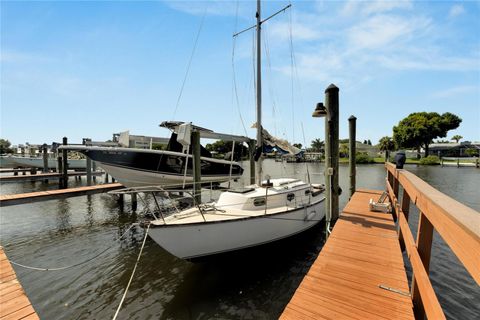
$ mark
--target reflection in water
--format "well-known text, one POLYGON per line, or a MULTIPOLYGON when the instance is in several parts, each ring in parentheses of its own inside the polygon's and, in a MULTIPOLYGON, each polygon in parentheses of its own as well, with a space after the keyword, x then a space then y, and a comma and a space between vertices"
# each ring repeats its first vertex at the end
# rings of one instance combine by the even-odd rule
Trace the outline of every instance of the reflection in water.
POLYGON ((67 233, 72 231, 72 226, 70 222, 70 214, 71 216, 69 200, 67 199, 59 199, 57 202, 57 228, 60 233, 67 233))
POLYGON ((85 222, 87 227, 92 227, 94 224, 94 210, 92 197, 91 195, 87 195, 86 198, 86 204, 87 206, 85 216, 85 222))
MULTIPOLYGON (((121 242, 116 240, 134 223, 144 218, 144 212, 156 209, 150 195, 139 197, 137 214, 132 213, 129 195, 121 207, 111 194, 98 194, 92 196, 42 202, 33 204, 2 208, 0 223, 1 240, 10 259, 29 265, 46 267, 71 265, 87 259, 109 247, 113 248, 87 264, 60 272, 41 272, 16 268, 18 276, 41 318, 48 319, 107 319, 112 317, 123 293, 135 263, 145 232, 139 227, 134 227, 121 242)), ((121 319, 274 319, 278 317, 320 250, 323 243, 322 227, 318 226, 305 234, 259 248, 242 251, 194 263, 175 258, 148 238, 132 284, 120 314, 121 319)), ((462 319, 475 318, 480 312, 480 289, 458 262, 436 233, 432 251, 431 271, 433 284, 448 317, 462 319)), ((480 211, 479 177, 480 170, 469 168, 412 167, 407 168, 444 192, 480 211)), ((385 189, 385 171, 383 165, 358 165, 357 171, 358 188, 385 189)), ((264 169, 273 177, 294 177, 305 179, 306 164, 282 164, 267 160, 264 169)), ((51 188, 57 184, 27 183, 2 185, 2 193, 26 192, 45 187, 51 188)), ((348 165, 340 167, 340 184, 344 192, 340 199, 340 208, 344 207, 348 199, 348 165)), ((323 183, 323 164, 308 164, 312 182, 323 183)), ((244 180, 237 181, 236 185, 243 185, 248 179, 248 164, 245 164, 244 180)), ((416 212, 412 206, 410 223, 416 223, 416 212)))

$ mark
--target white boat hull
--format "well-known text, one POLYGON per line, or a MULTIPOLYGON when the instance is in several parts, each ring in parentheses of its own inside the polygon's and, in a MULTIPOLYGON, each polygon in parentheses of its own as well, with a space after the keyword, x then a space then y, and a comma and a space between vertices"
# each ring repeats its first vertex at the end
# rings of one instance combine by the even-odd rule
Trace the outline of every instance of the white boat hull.
POLYGON ((298 234, 312 227, 324 218, 324 203, 320 201, 310 206, 272 215, 263 215, 234 220, 219 221, 187 224, 156 226, 150 226, 149 236, 163 248, 179 258, 190 259, 242 249, 272 242, 298 234))
MULTIPOLYGON (((183 185, 184 179, 183 175, 166 174, 166 173, 139 170, 126 167, 114 166, 101 162, 97 164, 122 184, 126 187, 137 187, 159 185, 166 186, 178 187, 183 185)), ((217 175, 213 176, 201 176, 201 183, 220 182, 224 182, 240 177, 238 176, 224 176, 217 175)), ((193 177, 188 175, 185 178, 185 184, 188 185, 193 183, 193 177)))

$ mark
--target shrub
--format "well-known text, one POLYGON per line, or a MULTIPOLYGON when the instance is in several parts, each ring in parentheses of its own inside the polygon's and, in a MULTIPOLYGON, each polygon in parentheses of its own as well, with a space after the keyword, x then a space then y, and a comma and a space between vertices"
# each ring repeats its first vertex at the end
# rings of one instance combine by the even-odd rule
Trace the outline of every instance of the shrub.
POLYGON ((357 153, 356 156, 356 164, 363 164, 374 163, 374 159, 368 156, 368 154, 364 153, 357 153))
POLYGON ((420 159, 419 163, 423 165, 436 165, 440 164, 440 160, 437 156, 433 155, 428 155, 430 156, 425 157, 421 159, 420 159))

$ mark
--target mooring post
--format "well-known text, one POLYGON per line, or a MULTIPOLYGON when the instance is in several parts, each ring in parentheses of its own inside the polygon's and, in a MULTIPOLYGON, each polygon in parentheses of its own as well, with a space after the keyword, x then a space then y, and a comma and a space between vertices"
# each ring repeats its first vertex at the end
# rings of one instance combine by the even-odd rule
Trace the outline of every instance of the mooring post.
POLYGON ((192 131, 191 135, 193 156, 194 181, 194 197, 196 204, 201 204, 201 161, 200 156, 201 158, 200 147, 200 133, 197 131, 192 131))
POLYGON ((59 183, 59 187, 62 188, 63 186, 63 175, 62 177, 63 171, 63 161, 61 156, 58 156, 57 159, 57 171, 60 176, 59 183))
POLYGON ((255 150, 256 144, 255 140, 251 139, 248 144, 249 146, 249 150, 250 170, 250 184, 255 184, 255 160, 254 158, 255 154, 255 150))
POLYGON ((349 122, 349 162, 350 184, 350 199, 355 192, 356 186, 356 166, 355 168, 356 162, 356 118, 355 116, 351 115, 348 120, 349 122))
POLYGON ((92 161, 92 170, 94 174, 93 173, 93 177, 92 177, 94 182, 96 182, 96 178, 97 166, 96 161, 92 161))
POLYGON ((91 186, 92 184, 92 161, 88 156, 86 159, 86 172, 87 182, 87 186, 91 186))
POLYGON ((137 207, 137 194, 135 193, 131 193, 131 202, 132 210, 135 211, 136 211, 137 207))
POLYGON ((48 162, 47 144, 44 143, 42 146, 43 164, 43 172, 46 173, 49 171, 48 162))
POLYGON ((339 195, 341 194, 341 190, 339 186, 338 174, 339 162, 339 88, 332 84, 325 90, 325 106, 327 111, 326 132, 326 141, 328 141, 328 146, 325 147, 328 149, 328 159, 326 153, 326 169, 329 176, 326 180, 328 181, 327 190, 330 189, 330 201, 327 202, 330 208, 330 221, 326 221, 334 224, 339 215, 339 195))
MULTIPOLYGON (((62 174, 62 182, 63 180, 62 188, 68 188, 68 164, 67 153, 67 149, 62 149, 62 174)), ((63 137, 63 144, 65 147, 68 143, 68 141, 67 137, 63 137)))

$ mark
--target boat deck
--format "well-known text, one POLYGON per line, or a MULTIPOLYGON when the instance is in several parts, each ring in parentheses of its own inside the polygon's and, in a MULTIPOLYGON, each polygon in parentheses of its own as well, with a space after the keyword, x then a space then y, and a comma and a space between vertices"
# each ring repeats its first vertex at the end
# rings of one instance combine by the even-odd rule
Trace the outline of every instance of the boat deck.
POLYGON ((12 267, 4 252, 3 247, 0 246, 0 319, 4 320, 25 319, 39 319, 39 318, 20 284, 12 267))
POLYGON ((375 202, 380 196, 382 191, 358 190, 343 210, 328 240, 283 312, 280 319, 414 319, 412 299, 409 294, 409 288, 395 224, 391 214, 369 211, 368 204, 371 197, 375 202))

